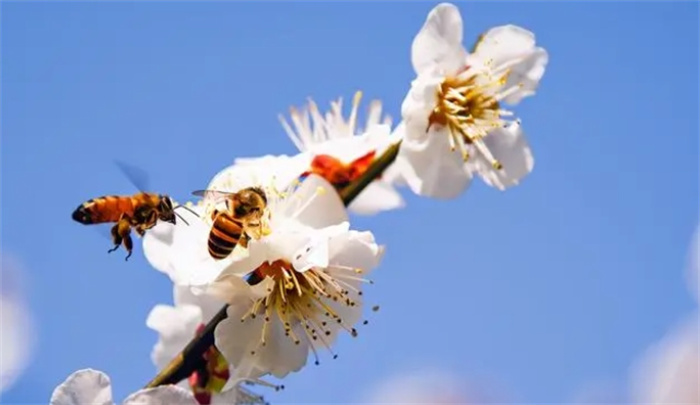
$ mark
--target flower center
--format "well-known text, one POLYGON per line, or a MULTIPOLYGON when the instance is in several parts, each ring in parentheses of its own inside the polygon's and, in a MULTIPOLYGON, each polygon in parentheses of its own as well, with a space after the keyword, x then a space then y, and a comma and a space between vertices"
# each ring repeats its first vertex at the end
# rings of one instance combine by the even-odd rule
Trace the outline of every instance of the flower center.
POLYGON ((495 78, 486 72, 476 72, 471 67, 467 67, 456 76, 446 78, 437 89, 437 103, 429 118, 429 126, 434 124, 447 127, 449 131, 451 150, 459 149, 465 162, 470 158, 469 149, 472 146, 488 160, 493 168, 497 170, 502 169, 502 165, 492 154, 482 139, 491 131, 497 128, 505 127, 509 121, 503 119, 504 116, 511 116, 511 112, 502 109, 499 101, 508 96, 505 92, 499 93, 507 79, 508 71, 495 78))
POLYGON ((268 289, 266 297, 257 300, 246 314, 240 320, 244 323, 248 318, 255 319, 257 315, 265 316, 260 343, 264 347, 269 337, 269 324, 274 316, 278 317, 284 326, 285 336, 293 340, 295 344, 300 344, 302 339, 306 339, 314 354, 318 365, 318 357, 315 347, 320 344, 324 346, 332 353, 327 337, 332 334, 331 324, 343 328, 355 338, 358 332, 339 315, 340 307, 355 307, 359 305, 362 292, 351 284, 352 281, 372 282, 357 276, 363 270, 342 266, 331 266, 327 268, 313 268, 303 272, 297 272, 288 261, 278 260, 271 263, 267 262, 254 271, 261 280, 268 276, 274 281, 268 289), (351 294, 357 297, 354 299, 350 298, 351 294), (328 272, 333 270, 333 276, 328 272))
POLYGON ((350 183, 365 173, 373 161, 377 151, 371 151, 366 154, 356 159, 349 163, 345 163, 338 159, 332 156, 323 154, 315 156, 312 161, 310 170, 303 173, 300 177, 304 178, 310 174, 317 174, 333 185, 337 190, 345 187, 350 183))

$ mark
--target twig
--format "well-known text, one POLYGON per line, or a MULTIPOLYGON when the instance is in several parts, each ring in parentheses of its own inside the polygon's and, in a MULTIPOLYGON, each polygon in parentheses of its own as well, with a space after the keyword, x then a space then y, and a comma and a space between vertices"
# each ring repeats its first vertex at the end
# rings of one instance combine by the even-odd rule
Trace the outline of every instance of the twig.
MULTIPOLYGON (((200 334, 194 337, 182 351, 145 386, 145 388, 153 388, 161 385, 176 384, 187 378, 204 363, 203 355, 214 343, 214 331, 217 325, 227 317, 228 303, 208 322, 200 334)), ((366 172, 338 192, 345 205, 348 206, 369 184, 380 176, 395 160, 398 154, 401 141, 392 145, 369 166, 366 172)), ((260 281, 253 272, 247 281, 252 285, 260 281)))

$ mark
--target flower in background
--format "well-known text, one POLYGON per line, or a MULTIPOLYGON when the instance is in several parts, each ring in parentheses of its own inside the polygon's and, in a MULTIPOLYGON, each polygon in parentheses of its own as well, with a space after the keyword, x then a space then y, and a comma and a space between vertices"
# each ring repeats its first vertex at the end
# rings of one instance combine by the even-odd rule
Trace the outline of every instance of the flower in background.
MULTIPOLYGON (((102 372, 91 369, 84 369, 76 372, 71 375, 53 391, 49 405, 111 405, 115 403, 112 398, 111 382, 108 376, 102 372)), ((198 405, 192 394, 185 389, 172 385, 167 385, 154 388, 140 390, 128 396, 122 403, 126 405, 198 405)), ((234 404, 230 400, 227 404, 234 404)))
MULTIPOLYGON (((652 404, 700 404, 700 336, 698 325, 700 314, 696 308, 694 313, 675 327, 657 343, 650 347, 633 367, 632 384, 632 394, 639 403, 652 404)), ((698 278, 699 264, 698 257, 700 240, 697 229, 691 243, 687 271, 691 293, 698 300, 698 278)))
MULTIPOLYGON (((292 193, 269 194, 269 204, 262 222, 265 237, 249 242, 247 250, 233 259, 230 265, 219 274, 213 275, 203 290, 229 303, 228 316, 215 329, 215 345, 240 373, 254 377, 269 373, 280 378, 304 366, 311 350, 318 361, 317 350, 323 348, 329 349, 341 328, 356 337, 354 326, 362 315, 362 283, 367 281, 363 277, 378 264, 383 250, 375 243, 372 233, 349 230, 346 211, 332 185, 316 175, 311 175, 292 193), (248 283, 241 277, 252 274, 248 283)), ((195 275, 193 285, 204 281, 200 275, 195 275)))
MULTIPOLYGON (((159 371, 163 369, 189 342, 195 335, 201 333, 205 322, 211 319, 224 304, 213 297, 204 295, 194 295, 187 287, 174 285, 174 306, 164 305, 157 305, 153 308, 146 321, 147 326, 159 333, 159 339, 152 352, 152 359, 159 371)), ((240 398, 257 399, 262 403, 262 397, 251 392, 241 386, 241 382, 264 385, 275 388, 277 387, 262 380, 254 380, 248 381, 247 376, 239 375, 236 370, 231 368, 226 360, 213 345, 204 355, 205 361, 205 367, 194 372, 187 381, 182 381, 179 385, 183 387, 189 387, 200 405, 219 403, 225 398, 231 399, 234 394, 240 398), (229 389, 236 393, 228 393, 229 389)))
POLYGON ((474 174, 478 174, 486 183, 501 190, 516 184, 533 169, 534 159, 518 120, 514 119, 512 113, 504 108, 504 104, 515 105, 528 96, 533 95, 548 63, 548 53, 543 49, 535 46, 535 34, 520 27, 509 25, 496 27, 481 35, 471 54, 462 46, 463 26, 461 16, 456 6, 442 2, 430 12, 422 28, 413 41, 411 56, 414 69, 417 75, 402 105, 402 115, 405 126, 399 157, 403 176, 411 189, 417 194, 441 198, 453 198, 467 188, 474 174))
MULTIPOLYGON (((143 237, 144 255, 153 267, 166 274, 176 284, 186 285, 190 282, 189 278, 193 268, 203 275, 218 274, 231 260, 214 260, 208 253, 207 243, 213 222, 212 213, 216 210, 227 209, 223 202, 208 196, 194 204, 189 202, 185 204, 190 210, 181 211, 188 224, 179 223, 176 225, 160 222, 143 237)), ((244 188, 255 186, 274 190, 285 189, 296 182, 298 172, 303 165, 299 163, 302 157, 284 158, 262 157, 260 165, 232 165, 217 173, 208 184, 207 189, 231 193, 239 191, 244 188)))
POLYGON ((632 384, 633 396, 639 403, 650 404, 700 404, 700 390, 699 386, 700 376, 700 353, 698 327, 698 314, 695 313, 665 336, 662 340, 651 347, 646 352, 633 368, 632 384))
MULTIPOLYGON (((341 98, 331 104, 330 110, 323 116, 316 103, 310 100, 307 107, 300 110, 292 107, 290 114, 291 124, 281 115, 280 120, 287 134, 300 152, 302 165, 295 174, 302 178, 312 173, 322 176, 337 189, 341 189, 366 172, 371 163, 393 143, 399 139, 391 133, 391 119, 388 115, 382 118, 382 103, 378 100, 374 100, 370 103, 366 123, 364 129, 358 129, 358 110, 362 92, 357 92, 354 97, 351 111, 347 120, 343 115, 341 98)), ((389 168, 381 178, 374 181, 347 207, 355 213, 367 215, 403 207, 404 201, 392 185, 397 173, 389 168)), ((236 160, 237 165, 265 165, 271 157, 267 156, 263 158, 245 158, 236 160)), ((291 159, 283 155, 277 159, 291 159)))
POLYGON ((424 369, 419 371, 394 376, 384 381, 374 389, 368 402, 379 404, 456 404, 483 403, 480 401, 476 401, 466 394, 466 385, 453 375, 440 370, 424 369))
POLYGON ((32 355, 35 345, 35 334, 33 317, 28 309, 21 285, 21 273, 15 261, 3 255, 0 266, 0 393, 14 384, 17 379, 24 371, 31 360, 32 355))

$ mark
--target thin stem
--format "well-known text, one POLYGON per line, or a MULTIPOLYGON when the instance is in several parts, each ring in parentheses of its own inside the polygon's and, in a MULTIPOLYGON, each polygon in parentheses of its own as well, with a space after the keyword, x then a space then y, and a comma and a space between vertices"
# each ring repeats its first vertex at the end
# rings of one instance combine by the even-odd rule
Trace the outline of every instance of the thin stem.
MULTIPOLYGON (((217 325, 227 317, 228 303, 208 322, 200 334, 194 337, 182 351, 145 386, 145 388, 153 388, 161 385, 176 384, 187 378, 204 363, 203 355, 214 343, 214 331, 217 325)), ((398 154, 401 141, 392 145, 369 166, 366 172, 338 192, 346 207, 374 180, 378 178, 395 160, 398 154)), ((253 285, 260 281, 253 272, 248 279, 248 283, 253 285)))

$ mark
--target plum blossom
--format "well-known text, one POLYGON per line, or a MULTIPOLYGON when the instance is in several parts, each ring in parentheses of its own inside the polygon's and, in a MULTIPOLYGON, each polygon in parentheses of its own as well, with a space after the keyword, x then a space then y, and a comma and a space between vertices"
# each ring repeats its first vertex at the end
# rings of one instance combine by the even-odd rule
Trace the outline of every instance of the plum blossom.
MULTIPOLYGON (((207 243, 212 224, 212 211, 226 207, 223 203, 207 196, 195 204, 188 202, 184 204, 190 211, 183 210, 179 213, 186 219, 187 224, 180 222, 176 225, 160 222, 143 237, 144 255, 153 267, 169 276, 174 283, 184 285, 190 283, 187 279, 194 267, 203 274, 220 272, 227 264, 227 260, 216 261, 208 254, 207 243)), ((260 165, 232 165, 217 173, 205 189, 233 193, 247 187, 258 186, 274 189, 285 189, 296 182, 298 169, 304 165, 299 164, 301 157, 284 158, 262 157, 260 165)))
POLYGON ((34 317, 28 307, 22 284, 22 273, 18 264, 14 258, 3 254, 0 265, 0 393, 11 387, 23 373, 32 360, 36 343, 36 334, 34 317))
MULTIPOLYGON (((54 390, 50 400, 50 405, 111 405, 115 404, 112 397, 111 383, 109 377, 101 371, 90 369, 84 369, 75 372, 54 390)), ((121 404, 128 405, 198 405, 193 395, 185 389, 174 385, 168 385, 152 388, 139 390, 127 397, 121 404)))
POLYGON ((698 329, 698 313, 696 312, 678 325, 658 342, 648 349, 633 367, 632 384, 632 393, 637 403, 652 404, 700 404, 700 347, 698 329))
POLYGON ((478 174, 487 184, 502 190, 517 184, 533 169, 534 159, 519 121, 513 118, 513 113, 502 108, 504 104, 515 105, 524 98, 534 94, 548 62, 548 53, 542 48, 536 47, 534 34, 520 27, 508 25, 493 28, 481 35, 471 54, 462 46, 463 28, 462 19, 457 7, 448 3, 441 3, 430 12, 422 28, 413 41, 411 54, 412 64, 417 75, 402 105, 402 115, 405 125, 399 157, 402 176, 416 194, 440 198, 454 198, 468 187, 474 174, 478 174))
POLYGON ((344 205, 330 183, 312 173, 292 192, 268 193, 268 205, 262 223, 264 236, 250 241, 247 248, 233 258, 229 265, 218 274, 208 273, 209 281, 199 274, 192 274, 191 284, 204 292, 215 296, 229 304, 228 317, 219 324, 215 331, 215 344, 228 361, 241 373, 253 378, 268 373, 280 378, 305 366, 310 350, 318 359, 317 350, 325 347, 331 351, 331 346, 342 328, 355 337, 358 331, 352 326, 359 321, 362 314, 361 284, 368 281, 362 278, 378 264, 384 249, 377 245, 371 233, 350 230, 344 205), (248 283, 242 278, 251 273, 248 283))
MULTIPOLYGON (((291 124, 281 115, 280 120, 285 131, 300 152, 297 156, 302 164, 297 170, 297 175, 303 177, 311 173, 320 175, 339 189, 363 174, 372 162, 392 144, 398 140, 397 133, 391 133, 391 118, 387 116, 382 117, 382 103, 378 100, 371 101, 368 110, 367 119, 364 128, 359 128, 358 112, 362 93, 356 92, 349 116, 344 117, 342 98, 332 102, 330 110, 323 115, 314 101, 309 99, 308 105, 301 109, 292 107, 290 113, 291 124)), ((403 207, 404 201, 392 184, 399 174, 390 167, 381 178, 374 181, 349 205, 348 210, 358 214, 367 215, 403 207)), ((242 165, 265 165, 271 161, 271 155, 260 158, 238 158, 235 162, 242 165)), ((281 155, 276 159, 289 160, 289 156, 281 155)))
MULTIPOLYGON (((206 322, 210 319, 220 310, 224 303, 211 296, 193 294, 188 287, 174 285, 174 306, 160 304, 155 306, 150 313, 146 322, 147 326, 159 333, 159 339, 152 352, 152 359, 160 372, 189 342, 196 334, 200 333, 206 322)), ((230 398, 236 394, 239 398, 258 399, 262 403, 262 396, 253 393, 243 387, 240 383, 257 384, 279 389, 279 388, 265 381, 257 379, 249 380, 246 375, 241 375, 232 368, 218 350, 213 345, 204 355, 206 365, 203 369, 193 372, 189 379, 182 381, 179 385, 183 387, 189 387, 200 405, 216 403, 224 398, 230 398), (229 389, 235 391, 235 394, 228 393, 229 389)))

